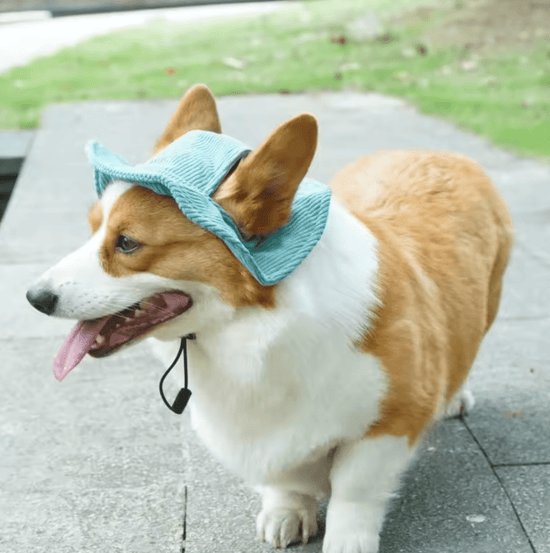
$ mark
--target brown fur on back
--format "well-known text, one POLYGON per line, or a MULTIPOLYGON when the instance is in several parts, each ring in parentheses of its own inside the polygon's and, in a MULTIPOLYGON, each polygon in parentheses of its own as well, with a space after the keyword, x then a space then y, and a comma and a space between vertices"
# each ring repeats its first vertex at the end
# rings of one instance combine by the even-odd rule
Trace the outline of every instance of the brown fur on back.
POLYGON ((360 159, 337 174, 331 183, 336 197, 373 232, 379 242, 379 295, 381 303, 373 327, 362 339, 359 348, 378 357, 389 377, 390 391, 381 406, 381 419, 368 431, 370 436, 385 434, 408 436, 411 442, 416 441, 432 420, 461 387, 472 365, 482 339, 496 316, 500 299, 502 278, 512 244, 512 222, 504 202, 481 167, 464 156, 440 152, 400 151, 384 152, 360 159))

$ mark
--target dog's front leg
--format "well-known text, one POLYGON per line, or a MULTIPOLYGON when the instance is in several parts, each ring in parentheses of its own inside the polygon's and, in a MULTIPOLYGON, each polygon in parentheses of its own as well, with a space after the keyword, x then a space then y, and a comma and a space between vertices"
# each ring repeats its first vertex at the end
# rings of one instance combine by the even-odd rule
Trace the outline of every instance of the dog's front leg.
POLYGON ((257 533, 258 539, 268 542, 275 548, 285 548, 292 543, 299 542, 306 544, 310 538, 316 535, 318 530, 317 519, 317 502, 315 497, 301 493, 287 490, 272 486, 266 486, 261 489, 262 499, 262 509, 257 518, 257 533))
POLYGON ((378 534, 381 528, 387 504, 398 485, 399 479, 413 453, 405 438, 386 435, 372 438, 367 437, 340 447, 336 452, 330 476, 332 492, 327 512, 326 532, 323 545, 323 553, 377 553, 379 540, 378 534))

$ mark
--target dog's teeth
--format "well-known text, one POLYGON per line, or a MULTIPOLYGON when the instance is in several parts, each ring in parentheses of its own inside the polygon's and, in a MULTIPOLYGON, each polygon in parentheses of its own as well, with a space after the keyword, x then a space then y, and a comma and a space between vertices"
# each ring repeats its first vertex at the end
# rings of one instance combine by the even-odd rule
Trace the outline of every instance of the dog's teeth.
POLYGON ((126 317, 125 315, 124 319, 126 323, 127 322, 131 321, 131 318, 130 317, 126 317))
POLYGON ((135 312, 135 316, 139 316, 143 314, 143 310, 139 309, 136 309, 135 312))
POLYGON ((101 344, 105 341, 105 337, 104 337, 100 335, 98 335, 96 339, 96 343, 101 344))

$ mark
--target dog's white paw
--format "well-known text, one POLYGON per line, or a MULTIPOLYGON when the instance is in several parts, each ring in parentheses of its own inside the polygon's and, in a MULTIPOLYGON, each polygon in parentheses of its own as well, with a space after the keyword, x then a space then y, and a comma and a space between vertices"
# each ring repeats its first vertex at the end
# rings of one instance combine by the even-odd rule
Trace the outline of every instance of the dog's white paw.
POLYGON ((376 533, 360 532, 353 533, 347 532, 332 532, 326 534, 323 543, 322 553, 377 553, 379 545, 379 538, 376 533))
POLYGON ((325 537, 324 537, 322 553, 377 553, 379 545, 379 535, 378 531, 381 526, 384 513, 383 508, 375 503, 350 501, 342 501, 332 498, 328 505, 325 537))
POLYGON ((475 404, 475 400, 471 391, 465 388, 454 396, 447 406, 444 416, 446 418, 451 418, 467 414, 471 411, 475 404))
POLYGON ((278 501, 264 501, 264 505, 257 519, 257 538, 267 542, 276 548, 285 548, 292 543, 299 542, 306 544, 310 538, 317 534, 318 529, 315 500, 303 496, 300 501, 299 494, 294 494, 288 497, 280 497, 278 501))

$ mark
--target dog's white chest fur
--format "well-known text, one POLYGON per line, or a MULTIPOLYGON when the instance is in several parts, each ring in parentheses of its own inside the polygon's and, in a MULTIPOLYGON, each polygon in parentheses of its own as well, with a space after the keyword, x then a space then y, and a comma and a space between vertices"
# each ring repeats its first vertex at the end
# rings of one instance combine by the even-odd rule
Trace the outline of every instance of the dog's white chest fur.
POLYGON ((278 286, 275 310, 252 308, 234 314, 231 320, 200 332, 197 341, 189 344, 191 403, 193 425, 210 450, 228 467, 251 482, 264 483, 278 479, 281 473, 340 443, 363 434, 378 416, 377 407, 386 390, 386 379, 376 359, 355 349, 354 343, 364 332, 376 303, 374 290, 377 267, 376 242, 367 229, 334 201, 327 228, 321 240, 301 266, 278 286))

